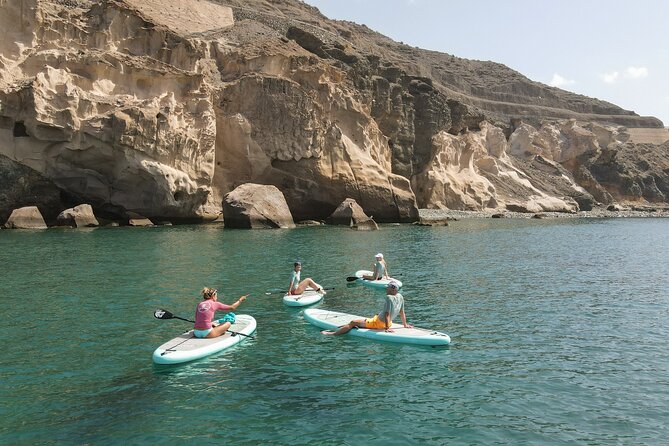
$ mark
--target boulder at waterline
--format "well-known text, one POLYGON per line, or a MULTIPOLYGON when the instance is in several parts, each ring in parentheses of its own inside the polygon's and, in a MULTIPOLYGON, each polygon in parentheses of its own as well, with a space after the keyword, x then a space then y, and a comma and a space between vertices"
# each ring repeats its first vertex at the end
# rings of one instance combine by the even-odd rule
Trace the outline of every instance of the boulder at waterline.
POLYGON ((47 226, 39 209, 35 206, 29 206, 13 210, 9 218, 4 226, 9 229, 47 229, 47 226))
POLYGON ((85 227, 96 227, 100 225, 94 214, 92 207, 87 204, 83 204, 65 210, 60 213, 57 218, 57 224, 60 226, 70 226, 78 228, 85 227))
POLYGON ((348 198, 342 202, 326 220, 326 224, 352 226, 370 220, 370 217, 366 215, 362 208, 353 198, 348 198))
POLYGON ((131 226, 141 227, 148 226, 154 226, 153 222, 149 219, 143 216, 133 212, 127 212, 128 220, 128 225, 131 226))
POLYGON ((294 228, 295 226, 292 215, 282 192, 276 186, 247 183, 239 186, 225 196, 223 203, 223 211, 225 226, 231 228, 255 229, 272 228, 294 228))

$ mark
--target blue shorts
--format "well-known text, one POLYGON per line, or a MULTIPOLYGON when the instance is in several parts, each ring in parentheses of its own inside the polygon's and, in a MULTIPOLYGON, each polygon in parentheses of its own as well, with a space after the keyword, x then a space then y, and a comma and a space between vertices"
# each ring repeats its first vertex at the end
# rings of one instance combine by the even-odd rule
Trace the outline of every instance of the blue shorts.
POLYGON ((198 338, 205 338, 212 330, 212 328, 204 330, 202 330, 194 329, 194 336, 198 338))

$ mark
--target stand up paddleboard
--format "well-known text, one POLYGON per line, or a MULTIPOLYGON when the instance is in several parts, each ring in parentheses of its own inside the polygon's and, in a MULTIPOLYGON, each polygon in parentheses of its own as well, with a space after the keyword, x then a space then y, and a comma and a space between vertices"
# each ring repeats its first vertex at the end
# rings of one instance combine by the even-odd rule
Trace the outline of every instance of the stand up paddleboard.
MULTIPOLYGON (((347 333, 351 335, 380 341, 410 344, 436 346, 442 346, 450 344, 451 340, 448 334, 441 332, 419 328, 404 328, 401 324, 393 323, 391 327, 395 332, 386 332, 382 329, 375 329, 355 328, 347 333)), ((325 329, 335 330, 341 326, 349 323, 350 321, 358 319, 365 319, 364 317, 343 313, 321 309, 311 308, 304 311, 304 316, 305 320, 318 327, 325 329)))
POLYGON ((163 344, 156 349, 153 354, 153 361, 158 364, 175 364, 187 362, 202 358, 219 352, 235 345, 244 340, 256 330, 256 321, 251 315, 236 315, 236 321, 224 335, 214 338, 196 338, 191 330, 163 344), (230 331, 239 333, 238 335, 230 331))
POLYGON ((311 288, 307 288, 302 294, 298 295, 292 295, 288 294, 284 295, 283 299, 283 303, 288 306, 299 307, 311 305, 317 303, 323 299, 324 294, 320 293, 316 291, 311 288))
POLYGON ((363 279, 363 276, 369 276, 373 275, 373 272, 368 270, 360 270, 355 273, 355 275, 358 279, 357 282, 359 282, 366 286, 376 288, 385 289, 389 282, 393 281, 398 284, 398 287, 401 288, 403 283, 399 280, 394 278, 375 280, 369 280, 363 279))

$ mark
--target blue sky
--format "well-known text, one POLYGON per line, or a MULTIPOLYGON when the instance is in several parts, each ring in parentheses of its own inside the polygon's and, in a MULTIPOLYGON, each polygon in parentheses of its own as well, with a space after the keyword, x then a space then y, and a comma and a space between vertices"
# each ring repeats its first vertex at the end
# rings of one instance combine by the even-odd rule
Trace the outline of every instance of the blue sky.
POLYGON ((669 0, 496 0, 461 1, 439 0, 306 0, 308 4, 318 7, 323 14, 332 19, 348 20, 365 25, 396 40, 414 46, 444 52, 465 58, 500 62, 518 71, 533 80, 610 102, 644 116, 655 116, 669 126, 669 0))

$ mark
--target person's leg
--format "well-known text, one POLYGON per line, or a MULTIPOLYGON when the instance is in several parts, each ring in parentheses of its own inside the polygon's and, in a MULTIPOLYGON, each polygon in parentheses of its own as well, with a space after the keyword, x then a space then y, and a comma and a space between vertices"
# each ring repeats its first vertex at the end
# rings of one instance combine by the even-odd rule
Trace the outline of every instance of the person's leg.
POLYGON ((308 278, 304 280, 307 281, 308 281, 308 286, 317 291, 318 291, 323 294, 327 294, 326 293, 322 286, 317 283, 310 278, 308 278))
POLYGON ((230 328, 231 324, 230 322, 226 322, 224 323, 212 328, 212 330, 207 336, 207 338, 213 338, 218 337, 222 335, 230 328))
POLYGON ((325 330, 321 331, 322 334, 331 335, 339 335, 347 333, 355 327, 365 328, 366 319, 361 319, 359 320, 352 320, 349 324, 342 326, 336 331, 325 330))
POLYGON ((310 278, 308 278, 301 281, 296 290, 297 295, 298 294, 303 294, 307 287, 310 287, 315 290, 322 289, 322 287, 316 283, 310 278))
POLYGON ((299 295, 303 294, 306 289, 308 285, 307 281, 306 279, 299 283, 294 292, 295 295, 299 295))

